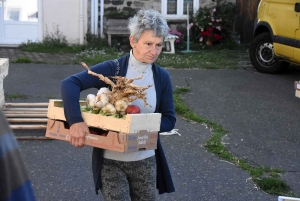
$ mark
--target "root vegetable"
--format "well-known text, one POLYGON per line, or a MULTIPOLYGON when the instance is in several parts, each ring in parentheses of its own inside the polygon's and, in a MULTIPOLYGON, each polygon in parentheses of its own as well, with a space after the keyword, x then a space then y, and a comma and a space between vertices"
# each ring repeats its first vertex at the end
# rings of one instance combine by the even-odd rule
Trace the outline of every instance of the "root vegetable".
POLYGON ((109 103, 107 104, 103 107, 101 111, 103 111, 101 112, 107 115, 112 115, 116 114, 116 110, 114 106, 111 104, 109 103))
POLYGON ((99 89, 97 93, 97 96, 101 94, 106 94, 108 96, 112 93, 107 87, 103 87, 99 89))
POLYGON ((107 95, 102 93, 102 94, 97 95, 97 100, 101 102, 102 102, 103 106, 104 106, 109 103, 109 99, 110 100, 108 96, 107 95))
POLYGON ((143 100, 145 106, 149 105, 150 107, 152 106, 148 104, 145 90, 146 90, 152 86, 152 85, 145 86, 145 87, 132 84, 133 80, 138 80, 142 78, 142 76, 136 78, 128 79, 126 77, 116 76, 110 77, 116 80, 116 83, 115 83, 107 77, 103 76, 102 74, 98 74, 91 71, 87 65, 83 62, 81 64, 88 70, 88 74, 90 74, 97 77, 101 80, 107 84, 111 85, 112 89, 110 97, 109 102, 110 103, 114 105, 116 101, 121 100, 123 100, 127 102, 127 104, 137 99, 139 99, 143 100))
POLYGON ((96 97, 94 94, 88 94, 87 97, 86 101, 87 105, 87 109, 91 109, 95 107, 95 103, 96 97))
POLYGON ((122 100, 117 100, 114 105, 115 105, 116 111, 121 112, 125 111, 127 107, 128 106, 126 101, 122 100))
POLYGON ((104 105, 101 101, 97 101, 95 104, 96 109, 97 108, 101 108, 100 109, 104 107, 104 105))

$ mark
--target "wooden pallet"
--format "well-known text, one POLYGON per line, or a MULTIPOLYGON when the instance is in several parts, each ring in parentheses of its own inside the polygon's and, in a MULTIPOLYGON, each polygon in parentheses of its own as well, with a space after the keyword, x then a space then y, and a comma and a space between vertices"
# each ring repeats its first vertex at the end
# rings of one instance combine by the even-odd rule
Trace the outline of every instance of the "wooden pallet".
POLYGON ((48 107, 49 103, 4 103, 3 110, 4 113, 10 125, 11 129, 46 129, 47 125, 47 119, 48 121, 47 115, 48 107))

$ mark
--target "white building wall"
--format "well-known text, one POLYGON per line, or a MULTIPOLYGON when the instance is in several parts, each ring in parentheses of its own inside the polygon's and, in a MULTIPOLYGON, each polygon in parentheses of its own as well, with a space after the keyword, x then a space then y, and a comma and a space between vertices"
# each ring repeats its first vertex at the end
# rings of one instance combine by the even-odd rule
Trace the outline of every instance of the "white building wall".
POLYGON ((87 31, 87 0, 43 0, 42 5, 42 15, 43 37, 45 37, 47 30, 49 34, 50 33, 54 33, 57 29, 57 25, 59 30, 66 38, 69 43, 74 44, 83 44, 83 39, 87 31))

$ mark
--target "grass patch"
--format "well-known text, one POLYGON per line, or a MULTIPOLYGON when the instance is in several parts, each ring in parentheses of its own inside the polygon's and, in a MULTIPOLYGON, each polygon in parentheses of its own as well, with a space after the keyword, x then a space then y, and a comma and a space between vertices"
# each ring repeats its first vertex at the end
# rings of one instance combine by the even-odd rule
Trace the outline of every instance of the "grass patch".
MULTIPOLYGON (((188 53, 181 53, 179 47, 175 54, 167 54, 161 53, 159 57, 155 63, 163 67, 169 67, 179 69, 238 69, 237 62, 244 61, 249 61, 249 57, 247 51, 247 47, 236 44, 230 44, 230 46, 224 44, 220 44, 209 48, 208 47, 197 49, 196 51, 188 53)), ((128 49, 125 51, 108 46, 107 40, 88 34, 86 36, 87 44, 83 45, 69 45, 62 34, 58 29, 53 33, 47 35, 42 42, 33 42, 29 41, 20 45, 19 48, 24 51, 34 52, 53 53, 57 54, 66 53, 77 53, 72 60, 72 64, 80 64, 80 62, 84 62, 91 66, 107 60, 112 60, 129 53, 128 49)), ((30 61, 21 59, 16 62, 21 63, 25 63, 30 61)))
POLYGON ((11 94, 5 93, 5 99, 8 100, 20 99, 23 100, 28 98, 28 95, 16 93, 15 94, 11 94))
POLYGON ((166 67, 171 67, 179 69, 186 68, 210 69, 237 69, 237 63, 242 60, 249 60, 249 57, 247 53, 245 48, 241 48, 232 50, 215 48, 211 48, 207 49, 203 49, 199 51, 190 53, 184 53, 176 52, 176 54, 161 54, 157 60, 156 63, 161 66, 166 67))
POLYGON ((283 181, 277 178, 257 178, 253 180, 257 183, 260 188, 266 192, 271 194, 278 195, 284 195, 285 193, 290 191, 290 187, 283 181))
POLYGON ((72 60, 74 64, 79 64, 82 62, 84 62, 89 65, 94 65, 103 62, 107 60, 112 60, 117 58, 126 54, 125 52, 119 51, 114 48, 107 47, 103 47, 103 48, 98 50, 96 49, 88 49, 75 55, 75 56, 72 60))
POLYGON ((19 47, 21 50, 29 52, 33 52, 50 53, 58 53, 56 54, 63 53, 76 53, 84 50, 84 46, 80 45, 75 45, 57 46, 53 45, 53 46, 46 44, 42 42, 30 42, 29 40, 29 42, 21 44, 19 47))
POLYGON ((28 58, 30 57, 25 56, 27 57, 19 57, 15 60, 12 61, 12 63, 33 63, 33 61, 28 58))
POLYGON ((179 115, 186 119, 206 125, 213 133, 212 137, 206 141, 205 146, 208 151, 216 155, 223 160, 230 162, 236 165, 242 169, 247 171, 251 176, 254 183, 262 190, 270 194, 277 195, 296 196, 291 190, 289 186, 282 179, 281 181, 280 173, 284 173, 284 171, 280 169, 265 167, 258 167, 250 165, 247 161, 239 159, 229 152, 226 148, 222 143, 222 138, 228 131, 226 130, 219 124, 199 116, 192 111, 184 104, 182 100, 181 95, 190 91, 190 89, 186 88, 177 88, 173 93, 174 97, 175 107, 175 112, 179 115))
MULTIPOLYGON (((204 49, 198 52, 188 53, 183 53, 177 52, 174 54, 167 54, 161 53, 159 57, 155 63, 163 67, 170 67, 178 69, 189 69, 193 68, 198 69, 238 69, 237 63, 242 60, 249 60, 249 58, 245 48, 232 50, 222 49, 217 48, 215 49, 204 49)), ((127 54, 129 52, 123 52, 109 47, 105 47, 100 50, 89 49, 77 54, 73 59, 73 63, 79 63, 82 61, 91 65, 97 64, 106 60, 112 60, 119 57, 127 54)))

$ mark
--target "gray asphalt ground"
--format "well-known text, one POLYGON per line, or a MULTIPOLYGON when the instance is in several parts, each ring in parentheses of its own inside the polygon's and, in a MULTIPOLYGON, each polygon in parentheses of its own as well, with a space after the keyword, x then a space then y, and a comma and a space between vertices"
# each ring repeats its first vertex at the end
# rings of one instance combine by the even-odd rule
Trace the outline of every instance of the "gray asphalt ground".
MULTIPOLYGON (((298 119, 300 115, 300 99, 295 97, 294 81, 299 81, 300 72, 296 70, 291 70, 283 74, 275 75, 261 74, 250 68, 242 68, 238 70, 180 70, 168 69, 173 83, 173 87, 190 87, 191 91, 183 96, 184 103, 198 115, 220 124, 229 132, 223 139, 223 143, 234 155, 249 162, 254 165, 282 169, 286 171, 281 176, 291 187, 294 193, 300 196, 300 146, 299 123, 298 119)), ((270 195, 258 189, 252 181, 248 173, 208 152, 203 146, 213 133, 203 125, 187 121, 178 116, 176 127, 181 135, 161 136, 162 141, 170 167, 176 188, 176 193, 160 195, 158 200, 185 201, 219 201, 223 200, 242 201, 266 201, 277 200, 278 196, 270 195)), ((91 152, 92 148, 87 146, 81 149, 73 147, 66 142, 55 140, 19 140, 19 144, 31 176, 37 199, 43 201, 70 200, 87 201, 102 200, 100 196, 94 193, 91 169, 91 152)), ((49 98, 60 98, 60 81, 68 75, 84 70, 82 66, 74 65, 25 64, 10 64, 9 75, 4 80, 4 91, 8 94, 18 93, 29 95, 26 100, 10 100, 5 102, 48 102, 49 98)), ((44 135, 45 129, 36 131, 15 131, 16 135, 44 135)), ((97 90, 89 90, 82 93, 82 97, 89 93, 95 93, 97 90)))

